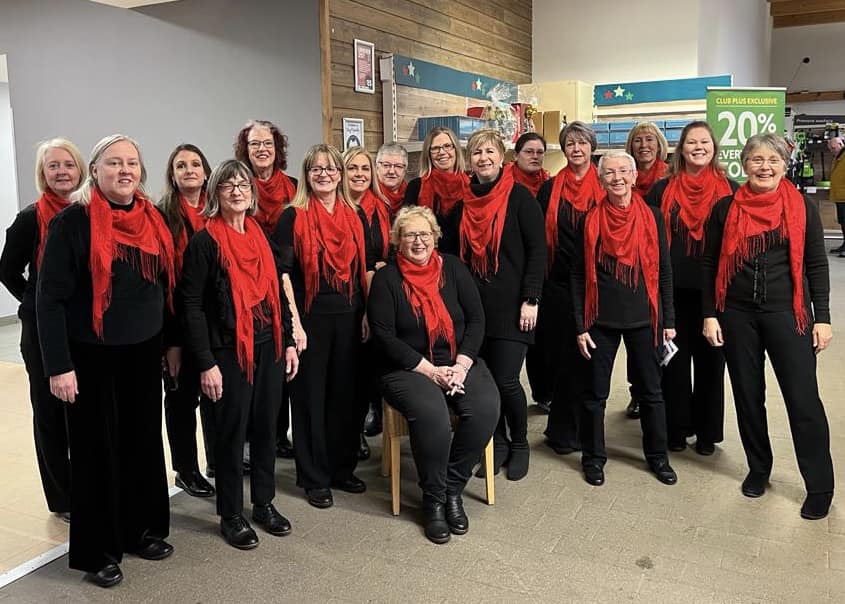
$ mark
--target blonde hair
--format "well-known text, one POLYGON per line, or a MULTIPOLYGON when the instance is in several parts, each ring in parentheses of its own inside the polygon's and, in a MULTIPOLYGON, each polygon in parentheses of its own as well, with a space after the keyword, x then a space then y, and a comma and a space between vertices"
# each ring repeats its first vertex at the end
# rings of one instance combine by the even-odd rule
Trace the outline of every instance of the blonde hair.
POLYGON ((96 179, 93 174, 93 169, 101 160, 107 149, 116 143, 124 141, 131 143, 137 151, 141 169, 141 177, 137 190, 145 197, 147 196, 145 188, 147 173, 140 148, 137 142, 132 138, 122 134, 113 134, 103 138, 96 144, 92 150, 90 159, 88 165, 87 176, 80 188, 73 194, 72 200, 79 204, 86 205, 90 204, 91 193, 96 184, 96 179))
POLYGON ((480 129, 472 133, 467 143, 466 151, 469 158, 476 149, 487 143, 491 143, 498 148, 503 158, 505 154, 505 146, 501 135, 497 130, 487 128, 480 129))
POLYGON ((433 139, 440 134, 446 134, 449 138, 451 143, 454 147, 455 161, 452 171, 456 173, 465 171, 465 163, 459 142, 454 132, 447 127, 437 126, 428 132, 425 138, 420 156, 420 176, 425 176, 429 174, 433 167, 430 156, 430 151, 433 139))
POLYGON ((76 184, 77 188, 83 182, 87 174, 85 163, 80 151, 76 145, 69 140, 61 137, 58 137, 41 142, 36 149, 35 176, 35 181, 37 188, 40 193, 46 192, 49 188, 44 173, 44 167, 47 152, 51 149, 61 149, 66 151, 70 154, 76 165, 79 172, 79 178, 76 184))
MULTIPOLYGON (((294 197, 290 205, 308 210, 310 198, 313 193, 309 180, 309 170, 316 162, 318 155, 323 154, 327 156, 331 164, 338 168, 342 181, 343 177, 344 167, 343 159, 340 153, 334 146, 323 143, 310 146, 303 157, 297 189, 294 197)), ((338 197, 351 208, 355 209, 357 207, 346 198, 342 191, 342 187, 338 193, 338 197)))
POLYGON ((342 158, 344 169, 342 180, 342 188, 344 197, 351 202, 355 203, 350 187, 348 177, 349 172, 348 167, 350 162, 358 156, 362 156, 366 157, 369 163, 371 176, 371 182, 369 188, 376 197, 386 203, 381 190, 376 173, 373 157, 365 148, 359 146, 355 146, 350 148, 343 154, 342 158))
POLYGON ((629 155, 633 156, 633 151, 632 147, 634 138, 643 133, 651 134, 658 140, 658 159, 665 162, 668 152, 668 144, 666 138, 656 124, 652 122, 639 122, 629 132, 626 144, 625 150, 629 155))
POLYGON ((398 213, 390 230, 390 243, 398 247, 404 226, 409 221, 414 218, 423 218, 428 221, 434 237, 435 246, 442 235, 442 231, 433 212, 429 208, 422 206, 404 206, 398 213))

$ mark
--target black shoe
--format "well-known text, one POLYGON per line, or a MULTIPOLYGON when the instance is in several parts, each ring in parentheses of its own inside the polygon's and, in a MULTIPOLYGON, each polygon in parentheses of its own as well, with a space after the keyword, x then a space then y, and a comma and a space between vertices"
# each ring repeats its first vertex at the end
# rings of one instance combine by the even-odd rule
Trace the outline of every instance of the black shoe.
POLYGON ((445 509, 445 518, 450 530, 452 534, 462 535, 468 532, 469 525, 468 518, 463 507, 462 496, 459 494, 452 495, 447 493, 445 509))
POLYGON ((668 485, 673 485, 677 483, 677 475, 670 465, 668 459, 663 459, 649 464, 650 469, 652 472, 661 483, 668 485))
POLYGON ((673 452, 679 452, 684 451, 687 447, 687 443, 685 439, 676 440, 672 439, 668 443, 668 449, 673 452))
POLYGON ((742 484, 741 489, 743 495, 747 497, 754 498, 761 497, 765 492, 768 481, 768 475, 764 475, 752 472, 749 472, 742 484))
POLYGON ((699 455, 706 456, 712 456, 715 452, 715 445, 714 443, 697 440, 695 444, 695 450, 699 455))
POLYGON ((522 443, 513 442, 511 446, 507 469, 507 480, 516 481, 523 479, 527 475, 529 467, 530 449, 527 441, 522 443))
MULTIPOLYGON (((510 449, 510 442, 496 435, 494 438, 494 460, 493 465, 494 475, 498 475, 501 467, 509 463, 510 449)), ((481 478, 486 477, 486 470, 484 457, 482 454, 481 465, 474 476, 481 478)))
POLYGON ((333 499, 331 491, 329 488, 314 488, 312 489, 306 489, 306 496, 309 504, 317 508, 323 509, 332 507, 333 503, 333 499))
POLYGON ((70 512, 57 512, 56 511, 55 516, 62 520, 64 522, 69 524, 71 521, 71 516, 70 512))
POLYGON ((427 538, 434 543, 439 544, 443 544, 449 541, 451 536, 450 527, 446 519, 445 505, 443 503, 430 501, 424 501, 423 509, 424 515, 424 531, 427 538))
POLYGON ((845 258, 845 250, 841 250, 837 255, 837 257, 841 258, 845 258))
POLYGON ((89 572, 85 574, 85 579, 90 582, 102 588, 109 588, 121 582, 123 578, 123 574, 118 564, 114 563, 109 563, 97 572, 89 572))
POLYGON ((161 560, 170 556, 174 552, 174 547, 159 537, 145 536, 142 540, 138 547, 130 552, 146 560, 161 560))
POLYGON ((215 493, 215 489, 197 470, 186 473, 176 473, 175 485, 194 497, 212 497, 215 493))
POLYGON ((228 544, 238 549, 245 550, 251 550, 258 546, 259 541, 257 535, 246 520, 240 513, 236 515, 228 518, 222 518, 220 525, 222 535, 228 544))
POLYGON ((364 425, 364 434, 368 437, 373 437, 381 434, 383 430, 381 414, 377 412, 375 408, 371 406, 367 414, 364 425))
POLYGON ((831 254, 837 254, 842 253, 845 249, 845 242, 844 244, 834 248, 830 249, 829 252, 831 254))
POLYGON ((593 486, 600 486, 604 484, 605 479, 603 469, 602 467, 594 464, 584 465, 583 468, 584 478, 587 483, 593 486))
POLYGON ((211 465, 207 465, 205 471, 205 476, 209 478, 214 478, 215 476, 215 467, 211 465))
POLYGON ((359 460, 363 461, 369 459, 371 455, 371 451, 369 445, 363 432, 362 432, 360 440, 360 444, 357 456, 359 460))
POLYGON ((626 416, 630 419, 640 419, 640 410, 638 401, 632 399, 628 405, 626 409, 626 416))
POLYGON ((826 493, 820 493, 808 494, 801 508, 800 514, 802 518, 810 520, 817 520, 825 518, 828 514, 833 496, 831 491, 826 493))
POLYGON ((332 481, 332 487, 333 487, 346 492, 356 494, 364 493, 366 490, 366 482, 351 474, 350 476, 342 480, 338 480, 332 481))
POLYGON ((289 440, 288 441, 287 435, 283 435, 277 439, 276 446, 276 456, 280 458, 289 459, 294 459, 294 451, 293 446, 289 440))
POLYGON ((545 414, 550 414, 550 409, 551 401, 547 400, 542 400, 540 401, 536 401, 536 405, 539 410, 545 414))
POLYGON ((559 444, 557 442, 547 438, 545 444, 554 451, 557 455, 567 455, 577 451, 580 451, 580 447, 559 444))
POLYGON ((272 503, 264 505, 254 505, 252 511, 252 520, 270 534, 276 536, 285 536, 291 533, 292 527, 288 519, 281 515, 275 508, 272 503))

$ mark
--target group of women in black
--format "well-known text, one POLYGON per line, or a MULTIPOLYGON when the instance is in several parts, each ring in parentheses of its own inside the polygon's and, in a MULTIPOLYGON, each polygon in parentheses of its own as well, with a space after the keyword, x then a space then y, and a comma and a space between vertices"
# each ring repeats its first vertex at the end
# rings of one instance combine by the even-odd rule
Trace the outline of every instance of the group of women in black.
POLYGON ((478 130, 467 143, 468 176, 459 142, 449 129, 435 128, 424 141, 418 178, 404 184, 407 154, 399 144, 384 145, 375 159, 361 147, 342 154, 326 143, 308 148, 298 180, 287 175, 287 139, 272 122, 252 121, 236 137, 235 156, 212 169, 200 149, 187 143, 175 148, 167 163, 165 193, 157 208, 145 193, 146 170, 137 142, 120 134, 104 138, 93 148, 87 170, 75 145, 63 139, 48 140, 38 149, 36 179, 42 196, 9 227, 0 265, 0 279, 21 302, 22 350, 30 380, 39 466, 49 509, 70 519, 70 565, 104 588, 119 583, 124 552, 157 561, 172 554, 161 426, 161 377, 165 384, 165 417, 177 484, 194 496, 216 496, 222 535, 236 549, 254 549, 259 539, 243 512, 243 474, 250 470, 251 520, 273 536, 290 534, 292 524, 274 508, 276 454, 289 454, 286 418, 290 400, 297 482, 315 508, 333 506, 332 488, 362 494, 367 485, 355 475, 365 414, 382 397, 406 416, 423 494, 425 534, 437 544, 469 529, 461 494, 490 437, 494 442, 494 472, 506 465, 508 479, 519 480, 528 473, 527 402, 518 377, 526 355, 533 396, 551 403, 546 442, 559 455, 581 450, 584 478, 594 486, 605 482, 604 412, 616 349, 625 340, 633 401, 643 429, 643 450, 650 469, 665 485, 678 481, 666 451, 681 451, 694 434, 696 452, 709 456, 723 437, 725 360, 730 374, 749 471, 741 489, 747 497, 764 494, 772 463, 764 409, 763 354, 768 352, 781 386, 808 495, 800 512, 806 519, 826 516, 834 491, 827 422, 817 388, 815 355, 830 343, 827 266, 819 215, 783 177, 789 153, 781 139, 767 134, 750 138, 741 158, 750 180, 740 188, 722 172, 712 131, 704 121, 687 125, 664 179, 654 166, 663 151, 648 124, 633 154, 611 150, 594 166, 595 135, 585 123, 572 122, 559 135, 567 166, 551 179, 543 169, 544 139, 530 132, 516 142, 514 163, 504 164, 505 146, 495 130, 478 130), (197 406, 201 415, 211 485, 199 470, 195 435, 197 406), (661 357, 672 341, 679 352, 661 371, 661 357), (459 419, 452 436, 450 414, 459 419))

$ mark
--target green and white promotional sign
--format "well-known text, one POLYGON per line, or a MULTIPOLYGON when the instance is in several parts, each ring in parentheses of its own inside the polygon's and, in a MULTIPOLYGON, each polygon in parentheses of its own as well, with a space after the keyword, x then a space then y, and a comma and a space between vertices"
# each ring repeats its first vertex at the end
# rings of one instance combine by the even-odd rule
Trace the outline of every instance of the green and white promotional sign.
POLYGON ((729 177, 739 182, 743 182, 747 179, 740 160, 741 152, 748 138, 757 134, 770 133, 784 136, 785 88, 745 88, 709 87, 706 94, 707 108, 707 121, 713 129, 720 149, 719 160, 725 167, 729 177))

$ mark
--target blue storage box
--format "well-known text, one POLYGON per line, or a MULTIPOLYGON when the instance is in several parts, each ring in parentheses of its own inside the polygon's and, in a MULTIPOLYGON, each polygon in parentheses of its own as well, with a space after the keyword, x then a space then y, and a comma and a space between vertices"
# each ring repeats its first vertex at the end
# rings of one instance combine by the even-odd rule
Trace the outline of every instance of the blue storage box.
POLYGON ((665 129, 683 129, 691 120, 665 120, 664 125, 665 129))
POLYGON ((596 132, 597 145, 600 147, 605 147, 609 145, 609 141, 610 133, 608 132, 596 132))
POLYGON ((609 134, 609 144, 612 146, 620 146, 624 147, 627 141, 628 131, 611 131, 609 134))
POLYGON ((589 124, 590 128, 598 135, 600 133, 609 131, 609 123, 605 122, 596 122, 589 124))
POLYGON ((429 131, 438 126, 450 128, 456 135, 460 139, 468 139, 470 135, 478 129, 490 127, 491 122, 483 119, 463 116, 435 116, 431 117, 422 117, 418 118, 417 127, 418 139, 423 140, 429 131))
POLYGON ((615 122, 609 122, 609 128, 611 132, 615 132, 624 131, 626 134, 638 123, 633 121, 617 121, 615 122))
POLYGON ((664 134, 666 138, 668 143, 671 145, 677 144, 680 140, 680 136, 683 128, 668 128, 664 130, 664 134))

